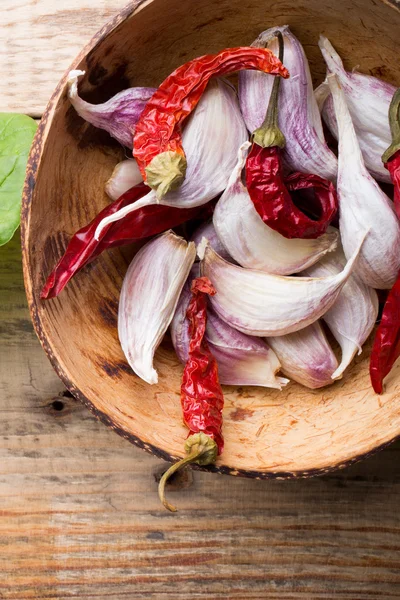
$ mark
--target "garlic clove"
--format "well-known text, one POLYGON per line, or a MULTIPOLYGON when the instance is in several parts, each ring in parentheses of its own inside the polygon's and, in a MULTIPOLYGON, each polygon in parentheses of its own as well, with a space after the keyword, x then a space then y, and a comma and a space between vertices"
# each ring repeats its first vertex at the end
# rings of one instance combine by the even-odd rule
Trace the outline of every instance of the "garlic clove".
POLYGON ((282 372, 295 381, 311 389, 317 389, 332 384, 333 374, 338 366, 338 362, 319 322, 316 322, 296 332, 281 336, 267 338, 267 342, 277 355, 282 366, 282 372))
MULTIPOLYGON (((337 171, 337 159, 324 140, 321 118, 314 95, 309 65, 303 49, 299 41, 292 33, 287 25, 280 27, 274 27, 261 33, 252 45, 256 47, 267 47, 278 55, 278 43, 276 35, 279 30, 282 34, 284 41, 284 63, 290 73, 288 80, 282 80, 280 85, 279 112, 278 124, 286 139, 286 145, 283 155, 289 169, 317 175, 334 182, 337 171)), ((247 70, 239 73, 239 99, 243 115, 249 130, 253 131, 261 125, 265 117, 273 83, 273 77, 263 73, 247 70)))
POLYGON ((217 234, 212 221, 211 220, 204 223, 197 228, 191 237, 191 241, 193 241, 197 248, 202 242, 203 238, 205 238, 209 244, 215 251, 218 254, 223 258, 229 262, 235 262, 220 240, 217 234))
MULTIPOLYGON (((320 36, 319 45, 329 71, 337 76, 344 93, 352 119, 366 167, 375 178, 384 182, 390 183, 390 175, 384 167, 381 158, 382 154, 391 143, 391 137, 388 116, 390 103, 396 88, 392 85, 374 77, 356 72, 349 72, 345 70, 340 56, 326 37, 320 36)), ((333 135, 338 139, 338 133, 332 96, 328 96, 323 104, 322 113, 323 118, 333 135)), ((321 101, 324 92, 320 89, 321 101)))
MULTIPOLYGON (((342 353, 341 363, 332 375, 333 380, 340 377, 356 355, 361 353, 363 345, 373 330, 378 314, 379 303, 376 291, 366 285, 356 275, 350 275, 334 304, 322 317, 341 347, 342 353)), ((346 258, 340 246, 336 251, 325 257, 318 263, 307 269, 303 274, 312 277, 324 277, 340 273, 346 264, 346 258)))
POLYGON ((206 245, 201 266, 201 273, 212 281, 217 293, 210 299, 211 305, 219 316, 231 326, 248 335, 263 336, 271 336, 282 335, 299 330, 319 319, 334 303, 355 265, 366 235, 365 233, 345 268, 337 275, 322 278, 288 277, 269 274, 261 271, 244 268, 230 264, 217 255, 210 246, 206 245))
POLYGON ((69 73, 68 82, 69 90, 68 92, 70 101, 76 111, 82 118, 96 127, 106 130, 110 135, 116 139, 123 145, 130 148, 133 148, 133 136, 135 126, 147 102, 155 91, 155 88, 133 87, 120 92, 104 103, 96 105, 88 103, 79 97, 78 90, 78 83, 79 77, 85 75, 85 71, 74 70, 69 73))
POLYGON ((394 283, 400 268, 400 224, 394 211, 393 204, 368 172, 364 163, 344 93, 335 75, 328 75, 328 80, 334 102, 339 132, 339 150, 337 190, 339 202, 340 215, 339 219, 341 239, 345 255, 348 259, 353 253, 357 244, 357 238, 360 231, 370 230, 368 236, 361 250, 359 259, 355 267, 355 272, 365 284, 376 289, 390 289, 394 283))
MULTIPOLYGON (((338 233, 334 231, 326 233, 315 239, 286 238, 266 225, 258 214, 246 189, 242 182, 241 176, 246 160, 247 151, 251 144, 245 142, 240 148, 237 163, 228 182, 227 187, 215 207, 213 218, 213 223, 218 237, 229 253, 241 266, 281 275, 286 275, 300 272, 317 261, 327 253, 335 249, 338 238, 338 233)), ((216 252, 225 258, 211 242, 210 244, 216 252)))
POLYGON ((127 159, 118 163, 114 169, 111 178, 106 182, 105 190, 108 196, 114 201, 118 199, 127 191, 138 184, 142 182, 142 176, 136 161, 135 159, 127 159))
MULTIPOLYGON (((232 328, 218 317, 213 310, 209 309, 207 313, 207 319, 206 338, 212 353, 218 364, 219 379, 222 384, 258 386, 280 389, 289 381, 276 375, 280 368, 280 363, 275 354, 263 340, 248 336, 232 328)), ((194 278, 199 276, 200 266, 195 264, 182 291, 171 325, 171 338, 179 360, 185 365, 188 357, 189 338, 189 325, 186 314, 191 295, 190 290, 191 283, 194 278)))
POLYGON ((153 366, 154 354, 173 317, 180 294, 196 256, 195 245, 178 236, 170 230, 148 242, 136 255, 126 273, 121 291, 118 316, 118 333, 122 348, 129 364, 136 374, 150 384, 158 383, 158 375, 153 366))
POLYGON ((111 222, 117 221, 133 211, 145 205, 158 203, 179 208, 189 208, 205 204, 220 194, 225 188, 236 161, 238 148, 249 136, 240 111, 235 91, 231 85, 222 80, 216 79, 211 81, 196 108, 187 121, 182 136, 183 146, 187 160, 186 178, 181 187, 176 191, 169 192, 158 201, 154 191, 150 191, 147 195, 133 205, 128 206, 103 220, 99 225, 95 235, 97 240, 102 229, 111 222))

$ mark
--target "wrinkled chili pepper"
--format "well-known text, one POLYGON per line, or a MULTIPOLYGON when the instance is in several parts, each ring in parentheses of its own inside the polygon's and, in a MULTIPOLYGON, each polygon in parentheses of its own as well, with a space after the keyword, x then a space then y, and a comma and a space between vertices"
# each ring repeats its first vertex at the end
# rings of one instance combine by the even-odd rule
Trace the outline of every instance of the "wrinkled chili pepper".
POLYGON ((145 184, 141 183, 129 190, 117 200, 107 206, 88 224, 75 233, 71 239, 64 254, 48 278, 41 292, 41 299, 47 299, 56 297, 79 270, 107 249, 130 244, 135 241, 154 235, 183 223, 201 214, 207 205, 188 209, 171 207, 158 204, 148 205, 130 213, 120 220, 109 224, 101 233, 99 241, 95 239, 94 235, 100 221, 127 205, 136 201, 149 192, 145 184))
POLYGON ((288 77, 288 71, 270 50, 251 47, 228 48, 214 55, 206 55, 195 59, 179 67, 163 81, 146 105, 135 128, 133 152, 143 176, 148 185, 156 190, 160 197, 170 190, 175 189, 181 184, 185 176, 186 163, 181 136, 181 124, 197 105, 211 77, 230 73, 243 69, 253 69, 288 77))
POLYGON ((397 359, 400 355, 400 275, 389 293, 382 314, 381 320, 376 331, 370 359, 370 376, 372 385, 375 392, 379 394, 383 393, 383 380, 388 375, 397 359))
MULTIPOLYGON (((286 238, 316 238, 324 233, 337 212, 338 203, 335 189, 332 183, 316 175, 310 175, 302 173, 294 173, 285 180, 283 170, 281 151, 287 141, 278 126, 278 101, 280 82, 280 78, 275 78, 266 115, 263 125, 253 132, 253 143, 246 162, 246 183, 249 194, 258 213, 265 223, 286 238), (290 195, 290 191, 309 188, 314 190, 315 201, 318 205, 320 215, 318 219, 311 219, 295 205, 290 195)), ((278 31, 279 51, 279 59, 283 60, 284 44, 282 34, 278 31)))
POLYGON ((217 457, 223 450, 222 424, 223 394, 218 377, 218 367, 205 339, 205 334, 207 319, 207 296, 217 293, 207 277, 200 277, 193 280, 191 288, 192 296, 186 314, 189 321, 189 333, 190 339, 188 357, 183 373, 181 389, 181 400, 184 422, 190 431, 185 444, 186 457, 171 466, 161 479, 159 485, 159 493, 160 499, 166 508, 173 512, 177 510, 165 500, 165 485, 169 477, 183 466, 192 463, 204 466, 214 463, 217 457))
MULTIPOLYGON (((380 395, 383 391, 383 380, 389 373, 400 354, 400 272, 397 279, 388 295, 384 306, 380 322, 376 331, 370 358, 370 377, 374 391, 380 395)), ((389 110, 389 120, 392 137, 392 143, 382 156, 382 160, 385 166, 389 170, 394 187, 394 206, 397 214, 400 218, 400 117, 399 113, 400 101, 400 87, 394 94, 389 110)))
POLYGON ((382 160, 386 169, 389 171, 394 188, 394 206, 399 219, 400 217, 400 116, 399 112, 400 106, 400 87, 395 93, 392 99, 389 110, 389 120, 392 137, 392 143, 382 156, 382 160))

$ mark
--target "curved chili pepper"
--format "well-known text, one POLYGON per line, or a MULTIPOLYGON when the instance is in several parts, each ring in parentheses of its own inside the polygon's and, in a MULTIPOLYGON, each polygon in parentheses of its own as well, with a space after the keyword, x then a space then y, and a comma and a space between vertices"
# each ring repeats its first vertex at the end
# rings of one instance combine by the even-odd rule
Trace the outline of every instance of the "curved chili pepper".
MULTIPOLYGON (((381 394, 383 390, 383 380, 389 373, 400 354, 400 272, 397 279, 388 295, 384 306, 381 319, 376 332, 370 358, 370 376, 372 385, 375 392, 381 394)), ((394 94, 389 110, 389 120, 392 137, 392 143, 382 156, 385 167, 389 170, 394 187, 394 206, 397 214, 400 218, 400 117, 399 113, 400 103, 400 87, 394 94)))
MULTIPOLYGON (((281 150, 285 145, 285 138, 278 126, 278 99, 280 83, 280 78, 275 78, 265 120, 261 127, 253 132, 253 144, 246 161, 246 183, 249 194, 258 213, 267 225, 287 238, 316 238, 326 232, 327 228, 337 212, 338 203, 335 189, 332 183, 316 175, 309 175, 301 173, 294 173, 285 181, 284 177, 281 150), (318 203, 320 216, 317 220, 312 219, 303 213, 294 203, 289 192, 308 188, 314 188, 315 199, 318 203)), ((278 31, 279 49, 279 57, 282 62, 284 46, 282 34, 278 31)))
POLYGON ((400 87, 394 94, 389 109, 389 120, 392 138, 392 143, 382 156, 382 160, 386 169, 389 171, 394 188, 394 206, 399 219, 400 217, 400 116, 399 112, 400 108, 400 87))
POLYGON ((170 207, 159 204, 145 206, 129 214, 121 220, 109 224, 101 233, 99 241, 95 239, 95 232, 100 221, 107 216, 136 201, 149 192, 145 184, 141 183, 127 191, 119 199, 108 205, 87 225, 76 232, 72 237, 65 252, 47 279, 41 293, 41 299, 49 299, 57 296, 78 271, 104 251, 111 248, 130 244, 135 241, 152 236, 179 225, 199 215, 207 205, 188 209, 170 207))
POLYGON ((217 293, 207 277, 200 277, 193 280, 191 288, 192 296, 186 314, 189 321, 189 331, 190 339, 188 357, 183 373, 181 389, 181 401, 184 421, 189 430, 189 434, 185 444, 186 457, 173 465, 164 474, 159 483, 159 498, 167 509, 173 512, 177 510, 165 500, 165 485, 169 477, 184 465, 191 463, 195 463, 203 466, 214 463, 218 455, 222 452, 224 444, 222 434, 222 412, 224 401, 223 394, 218 377, 218 367, 205 339, 205 335, 207 320, 207 296, 217 293))
POLYGON ((156 189, 159 198, 169 191, 180 186, 185 176, 186 163, 181 136, 181 124, 197 105, 211 77, 230 73, 243 69, 253 69, 288 77, 288 72, 281 62, 270 50, 251 47, 228 48, 214 55, 201 56, 179 67, 165 79, 147 103, 135 127, 133 154, 136 158, 144 179, 150 187, 156 189))

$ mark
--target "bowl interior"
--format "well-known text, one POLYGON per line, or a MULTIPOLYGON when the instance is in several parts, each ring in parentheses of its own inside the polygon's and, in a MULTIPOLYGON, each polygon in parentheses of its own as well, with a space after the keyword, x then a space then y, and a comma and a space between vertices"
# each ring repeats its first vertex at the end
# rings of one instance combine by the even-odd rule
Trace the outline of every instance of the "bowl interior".
MULTIPOLYGON (((62 254, 71 235, 90 220, 108 202, 103 188, 115 165, 123 156, 123 150, 109 136, 82 121, 70 106, 66 96, 64 79, 50 103, 31 159, 32 175, 27 181, 23 219, 24 260, 27 292, 36 328, 54 365, 69 387, 120 433, 163 456, 181 456, 187 431, 182 423, 179 397, 181 367, 167 339, 157 353, 155 363, 159 373, 159 385, 149 386, 135 376, 126 363, 118 341, 116 324, 119 290, 132 253, 132 248, 111 251, 102 255, 78 274, 57 299, 41 302, 39 296, 45 278, 62 254)), ((86 75, 80 85, 81 95, 93 102, 100 102, 129 85, 157 85, 176 66, 196 56, 226 47, 249 44, 264 28, 288 23, 304 45, 316 84, 323 79, 325 69, 317 44, 319 33, 326 34, 343 57, 346 67, 377 75, 395 84, 400 84, 400 66, 397 48, 400 12, 379 0, 310 0, 262 2, 254 0, 167 0, 134 3, 123 12, 120 23, 105 28, 92 48, 75 62, 74 67, 86 70, 86 75)), ((400 431, 400 369, 395 369, 387 380, 387 393, 378 397, 371 389, 368 372, 368 346, 339 382, 322 390, 310 391, 292 382, 283 392, 265 389, 226 387, 225 392, 224 428, 226 447, 216 466, 226 472, 265 476, 312 473, 345 463, 393 439, 400 431)))

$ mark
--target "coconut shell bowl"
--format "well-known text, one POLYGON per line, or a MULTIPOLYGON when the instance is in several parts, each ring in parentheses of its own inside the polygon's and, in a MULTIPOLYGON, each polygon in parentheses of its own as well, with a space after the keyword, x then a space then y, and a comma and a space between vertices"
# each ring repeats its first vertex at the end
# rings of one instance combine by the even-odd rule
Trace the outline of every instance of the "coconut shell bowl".
MULTIPOLYGON (((159 373, 159 384, 151 386, 139 379, 128 366, 118 341, 117 326, 118 299, 123 278, 135 249, 127 247, 106 252, 78 273, 56 300, 40 301, 40 291, 48 274, 62 255, 72 234, 93 218, 109 202, 103 187, 125 151, 107 134, 84 122, 69 104, 65 74, 47 107, 30 155, 22 209, 22 238, 25 284, 34 327, 53 366, 69 390, 106 424, 125 438, 157 456, 170 461, 182 457, 187 430, 182 422, 180 402, 181 367, 168 338, 156 352, 155 366, 159 373)), ((80 82, 80 95, 97 104, 130 85, 156 86, 177 66, 197 56, 229 47, 250 44, 263 29, 288 23, 305 47, 315 84, 322 82, 326 70, 317 43, 320 32, 327 36, 344 59, 346 69, 358 65, 359 70, 399 85, 398 39, 400 28, 400 13, 395 1, 369 0, 300 0, 293 2, 262 0, 135 0, 100 31, 70 66, 87 72, 80 82)), ((282 478, 311 476, 345 466, 383 447, 400 435, 400 367, 394 368, 386 382, 386 392, 380 396, 373 392, 369 379, 369 347, 368 343, 339 382, 315 392, 292 382, 282 391, 263 388, 225 387, 224 429, 225 449, 212 471, 258 478, 282 478)))

